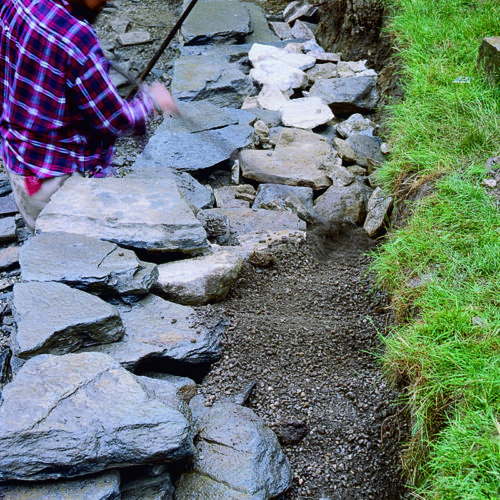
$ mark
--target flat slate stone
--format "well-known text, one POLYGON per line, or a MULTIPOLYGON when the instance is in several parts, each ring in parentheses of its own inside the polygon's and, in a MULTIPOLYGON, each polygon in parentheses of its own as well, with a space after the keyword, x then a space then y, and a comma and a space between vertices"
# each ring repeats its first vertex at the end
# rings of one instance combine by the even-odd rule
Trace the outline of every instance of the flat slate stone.
POLYGON ((0 216, 13 215, 19 212, 17 205, 14 198, 13 194, 8 194, 10 195, 0 197, 0 216))
POLYGON ((54 195, 37 220, 36 231, 44 233, 62 231, 67 231, 113 242, 125 247, 157 254, 175 252, 190 254, 203 252, 208 248, 208 244, 205 231, 178 190, 174 181, 167 179, 146 179, 108 178, 101 179, 72 177, 54 195))
POLYGON ((118 471, 110 471, 102 474, 63 481, 49 481, 35 484, 29 483, 12 484, 5 486, 0 486, 0 495, 3 500, 39 500, 43 499, 60 500, 70 499, 75 500, 121 500, 120 489, 120 475, 118 471))
POLYGON ((121 248, 113 243, 81 235, 61 232, 41 233, 30 239, 20 248, 20 258, 21 274, 23 281, 35 281, 40 282, 51 281, 60 282, 95 294, 146 294, 157 280, 158 276, 157 266, 151 263, 140 261, 133 251, 121 248))
POLYGON ((19 247, 16 245, 12 246, 0 249, 0 270, 8 269, 19 264, 19 247))
POLYGON ((321 125, 328 123, 334 116, 330 109, 320 98, 314 97, 306 97, 291 100, 285 104, 280 108, 281 118, 283 125, 289 127, 293 127, 305 129, 312 129, 321 125))
POLYGON ((150 361, 154 361, 155 365, 163 365, 163 371, 168 371, 169 364, 173 360, 189 363, 194 365, 212 362, 220 357, 221 347, 221 336, 226 323, 219 317, 207 319, 200 313, 190 307, 172 303, 154 295, 148 295, 135 304, 130 309, 120 310, 121 315, 126 331, 123 340, 111 344, 92 347, 86 350, 106 354, 112 357, 124 367, 131 370, 150 361))
POLYGON ((182 25, 181 32, 185 45, 197 45, 227 43, 240 43, 244 41, 247 35, 251 34, 251 22, 249 12, 245 5, 239 2, 230 0, 204 0, 196 4, 182 25))
POLYGON ((0 409, 0 481, 25 480, 34 481, 67 478, 135 465, 164 464, 191 457, 194 451, 190 425, 183 414, 160 401, 153 394, 146 392, 136 378, 108 356, 96 353, 82 353, 59 356, 41 355, 28 360, 21 368, 12 382, 3 389, 3 399, 0 409))
POLYGON ((123 337, 125 330, 118 312, 114 307, 95 296, 69 287, 61 283, 51 282, 41 283, 32 282, 28 283, 15 283, 13 295, 13 315, 17 325, 17 329, 11 338, 11 347, 14 354, 24 360, 36 355, 49 353, 64 354, 75 351, 84 346, 104 343, 115 342, 123 337))
POLYGON ((331 181, 321 167, 332 150, 331 146, 325 138, 308 130, 285 128, 281 132, 274 151, 256 150, 245 149, 239 153, 240 163, 243 177, 263 183, 271 183, 310 187, 316 190, 325 188, 331 185, 331 181))
POLYGON ((0 244, 9 243, 16 240, 17 238, 16 226, 15 217, 5 217, 0 219, 0 244))
POLYGON ((251 208, 258 209, 262 209, 280 211, 288 211, 297 214, 303 220, 309 220, 313 211, 313 190, 307 187, 291 186, 276 184, 260 184, 254 203, 251 208))

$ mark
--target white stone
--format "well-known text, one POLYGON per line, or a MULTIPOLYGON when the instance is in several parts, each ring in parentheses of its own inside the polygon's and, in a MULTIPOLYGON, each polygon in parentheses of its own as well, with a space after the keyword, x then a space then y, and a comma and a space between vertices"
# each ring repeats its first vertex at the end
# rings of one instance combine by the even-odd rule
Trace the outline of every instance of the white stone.
POLYGON ((257 62, 265 60, 270 58, 278 60, 298 69, 305 70, 313 66, 316 62, 315 58, 306 54, 299 54, 275 47, 259 44, 254 44, 250 50, 248 56, 253 65, 255 66, 257 62))
POLYGON ((261 108, 270 110, 274 111, 278 111, 281 107, 287 104, 290 100, 288 96, 280 90, 279 86, 269 85, 264 85, 261 91, 257 97, 257 103, 261 108))
POLYGON ((329 107, 319 97, 307 97, 292 100, 280 108, 281 119, 284 126, 306 129, 312 129, 318 126, 329 122, 334 116, 329 107))
POLYGON ((308 79, 304 71, 293 67, 288 64, 277 59, 270 58, 263 61, 258 62, 256 67, 249 72, 252 79, 262 85, 268 84, 277 87, 283 91, 296 88, 300 88, 306 85, 308 79))

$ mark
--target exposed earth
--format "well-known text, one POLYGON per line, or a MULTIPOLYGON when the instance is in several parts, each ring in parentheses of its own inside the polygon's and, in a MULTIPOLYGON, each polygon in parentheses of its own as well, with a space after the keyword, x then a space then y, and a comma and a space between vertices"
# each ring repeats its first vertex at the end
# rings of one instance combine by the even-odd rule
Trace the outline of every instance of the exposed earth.
MULTIPOLYGON (((409 433, 408 418, 398 400, 399 394, 386 386, 377 355, 382 348, 380 336, 388 333, 389 316, 383 291, 376 291, 372 278, 367 272, 374 243, 359 229, 340 234, 324 229, 309 231, 306 243, 288 242, 275 247, 271 253, 269 262, 247 264, 226 300, 214 307, 230 317, 231 325, 225 337, 223 357, 210 371, 198 388, 207 405, 243 393, 253 386, 246 404, 255 410, 278 435, 294 472, 293 486, 282 499, 372 499, 383 500, 405 498, 405 491, 400 462, 404 442, 409 433)), ((132 20, 134 27, 142 25, 157 37, 153 44, 123 50, 119 56, 136 74, 141 72, 181 13, 181 7, 158 0, 139 2, 120 0, 119 5, 132 20)), ((140 151, 140 143, 125 138, 117 145, 117 165, 125 172, 140 151)), ((150 79, 161 79, 168 85, 172 58, 175 54, 176 41, 156 65, 150 79)), ((270 15, 279 16, 289 2, 281 0, 259 3, 270 15)), ((106 31, 104 15, 100 29, 106 31)))

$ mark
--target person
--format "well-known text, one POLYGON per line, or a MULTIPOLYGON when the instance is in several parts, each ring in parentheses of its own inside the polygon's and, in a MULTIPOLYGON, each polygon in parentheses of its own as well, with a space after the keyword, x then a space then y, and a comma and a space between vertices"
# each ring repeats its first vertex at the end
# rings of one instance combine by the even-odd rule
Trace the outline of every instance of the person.
POLYGON ((175 102, 165 87, 157 81, 150 86, 142 86, 135 98, 129 101, 122 98, 108 75, 111 64, 105 57, 92 24, 108 0, 1 0, 0 11, 0 143, 1 155, 11 182, 15 200, 28 228, 34 232, 36 219, 51 197, 73 174, 97 177, 112 175, 112 157, 115 140, 121 135, 132 132, 139 134, 145 133, 147 121, 157 113, 174 114, 177 110, 175 102))

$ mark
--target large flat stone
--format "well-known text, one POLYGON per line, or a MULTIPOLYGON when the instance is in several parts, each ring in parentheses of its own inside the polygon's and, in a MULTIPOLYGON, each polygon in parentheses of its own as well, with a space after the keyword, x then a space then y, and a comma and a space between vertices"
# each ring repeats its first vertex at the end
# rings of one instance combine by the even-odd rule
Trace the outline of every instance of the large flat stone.
POLYGON ((37 220, 36 231, 44 233, 62 231, 85 235, 114 242, 125 247, 155 253, 181 252, 187 254, 198 253, 207 249, 208 245, 205 231, 178 190, 174 181, 167 179, 145 179, 109 178, 100 179, 73 177, 68 180, 60 190, 56 192, 37 220))
POLYGON ((281 133, 274 151, 256 150, 244 150, 239 153, 240 163, 243 176, 261 183, 271 183, 310 187, 317 190, 325 188, 331 185, 331 180, 326 176, 326 172, 321 168, 328 155, 332 152, 331 146, 324 137, 307 130, 284 128, 281 133))
POLYGON ((60 356, 40 355, 27 361, 10 384, 3 389, 3 399, 0 409, 0 480, 44 480, 66 478, 121 467, 148 464, 163 464, 189 457, 194 452, 190 426, 184 415, 161 402, 145 391, 134 376, 109 357, 96 353, 83 353, 60 356))
POLYGON ((95 296, 69 287, 61 283, 51 282, 41 283, 31 282, 14 284, 13 303, 13 315, 18 327, 11 338, 12 353, 25 360, 36 355, 45 353, 62 354, 73 352, 86 345, 114 342, 122 338, 125 330, 118 312, 114 307, 95 296))
POLYGON ((205 318, 203 314, 190 307, 173 303, 153 295, 148 295, 129 309, 119 310, 127 333, 121 341, 110 344, 93 347, 87 350, 103 353, 111 356, 124 367, 132 371, 140 365, 143 369, 148 362, 154 362, 155 368, 167 372, 172 361, 176 361, 196 365, 212 362, 219 358, 221 350, 221 335, 226 323, 219 317, 205 318))
POLYGON ((52 281, 60 282, 95 294, 146 294, 158 278, 158 270, 155 264, 140 261, 132 250, 124 249, 113 243, 81 235, 61 232, 39 234, 27 241, 20 249, 20 257, 21 274, 23 281, 35 281, 39 282, 52 281))

